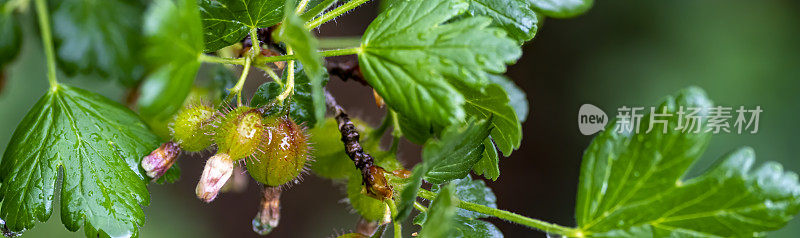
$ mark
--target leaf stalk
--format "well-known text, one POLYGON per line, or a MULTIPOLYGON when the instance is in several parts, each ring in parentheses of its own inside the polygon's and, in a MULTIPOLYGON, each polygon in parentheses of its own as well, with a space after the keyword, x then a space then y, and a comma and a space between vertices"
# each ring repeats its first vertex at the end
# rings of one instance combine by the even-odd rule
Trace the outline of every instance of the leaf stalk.
POLYGON ((230 90, 230 94, 235 94, 237 97, 237 105, 240 106, 242 105, 241 94, 245 82, 249 73, 251 64, 252 61, 250 57, 246 57, 248 58, 245 58, 245 62, 243 70, 239 79, 237 83, 233 88, 229 89, 230 90))
POLYGON ((327 22, 355 8, 371 0, 352 0, 326 13, 321 16, 310 21, 306 23, 305 27, 308 31, 316 28, 322 24, 327 22))
MULTIPOLYGON (((290 60, 289 59, 287 68, 288 72, 287 73, 287 77, 284 91, 276 98, 281 103, 287 98, 294 93, 295 66, 295 62, 294 60, 290 60)), ((287 47, 287 55, 293 55, 293 50, 291 47, 287 47)))
POLYGON ((58 84, 56 74, 56 62, 51 30, 49 15, 47 7, 45 0, 36 0, 35 2, 39 23, 41 36, 44 49, 46 56, 48 72, 48 79, 51 90, 55 90, 58 88, 58 84))
POLYGON ((260 41, 258 35, 258 29, 256 28, 250 28, 249 33, 252 44, 249 57, 254 58, 260 55, 261 54, 260 41))
POLYGON ((304 11, 307 6, 309 2, 309 0, 301 0, 298 5, 296 9, 295 13, 299 15, 304 11))
POLYGON ((316 5, 314 8, 310 9, 304 13, 300 16, 303 20, 307 21, 315 17, 324 11, 337 2, 337 0, 324 0, 324 1, 316 5))
MULTIPOLYGON (((574 228, 567 227, 527 217, 511 212, 482 205, 456 199, 457 207, 467 210, 484 214, 499 218, 511 222, 519 224, 540 230, 549 234, 556 234, 568 237, 584 237, 581 231, 574 228)), ((437 194, 433 192, 424 189, 420 189, 417 196, 429 200, 433 200, 437 194)))
POLYGON ((240 65, 244 65, 245 63, 245 58, 227 58, 209 55, 203 54, 198 55, 198 60, 202 62, 213 63, 225 64, 240 65))

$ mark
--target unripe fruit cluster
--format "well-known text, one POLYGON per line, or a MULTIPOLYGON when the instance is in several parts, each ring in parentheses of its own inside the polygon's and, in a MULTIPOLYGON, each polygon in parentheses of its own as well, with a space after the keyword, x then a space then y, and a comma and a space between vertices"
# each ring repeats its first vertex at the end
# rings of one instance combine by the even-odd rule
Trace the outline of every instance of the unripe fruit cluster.
POLYGON ((227 112, 220 112, 207 105, 193 105, 185 108, 176 115, 171 125, 173 140, 182 149, 188 151, 201 151, 216 144, 217 153, 208 160, 201 178, 196 189, 197 196, 202 200, 208 202, 212 201, 230 176, 232 171, 234 162, 246 158, 247 169, 251 176, 259 182, 269 186, 280 186, 296 179, 304 169, 310 149, 305 129, 286 116, 263 116, 260 110, 251 107, 241 106, 227 112))

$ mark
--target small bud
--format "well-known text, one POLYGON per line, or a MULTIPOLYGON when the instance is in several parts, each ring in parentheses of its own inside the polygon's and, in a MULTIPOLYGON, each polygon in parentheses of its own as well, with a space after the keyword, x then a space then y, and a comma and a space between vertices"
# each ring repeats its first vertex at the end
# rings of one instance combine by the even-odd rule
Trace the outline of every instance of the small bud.
POLYGON ((385 105, 384 99, 373 89, 373 96, 375 100, 376 104, 379 108, 383 108, 385 105))
POLYGON ((169 168, 174 164, 178 157, 181 151, 181 149, 178 144, 170 141, 162 144, 162 145, 143 158, 141 164, 142 168, 146 171, 147 176, 148 176, 155 180, 159 178, 164 175, 169 168))
POLYGON ((207 161, 199 182, 196 188, 196 194, 198 198, 205 202, 212 202, 218 194, 220 190, 230 177, 233 170, 233 163, 228 155, 223 153, 219 153, 211 157, 207 161))
POLYGON ((260 203, 259 210, 256 216, 252 221, 253 231, 260 235, 268 235, 274 228, 278 226, 280 217, 280 199, 281 191, 279 187, 264 186, 263 195, 260 203))
POLYGON ((387 180, 383 174, 387 172, 384 169, 378 166, 370 166, 364 169, 364 173, 367 175, 363 177, 367 192, 367 195, 382 201, 386 199, 391 199, 393 195, 393 191, 392 187, 388 184, 387 180))

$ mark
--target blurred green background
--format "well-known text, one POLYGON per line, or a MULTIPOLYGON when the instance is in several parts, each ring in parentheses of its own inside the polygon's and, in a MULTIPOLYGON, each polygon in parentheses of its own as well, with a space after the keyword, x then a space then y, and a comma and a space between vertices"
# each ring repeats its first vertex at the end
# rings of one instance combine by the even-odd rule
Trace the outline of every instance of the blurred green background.
MULTIPOLYGON (((574 204, 581 154, 592 138, 580 134, 575 122, 578 108, 585 103, 597 105, 612 117, 620 106, 650 106, 664 96, 691 85, 703 87, 716 104, 733 107, 762 107, 759 132, 755 134, 721 134, 715 136, 702 160, 692 168, 690 176, 699 174, 726 152, 746 144, 755 148, 759 163, 769 160, 779 161, 787 170, 800 171, 800 160, 796 154, 800 115, 800 0, 688 0, 654 1, 614 0, 596 2, 593 9, 579 18, 563 20, 548 19, 534 40, 524 46, 525 53, 518 63, 510 68, 508 75, 527 92, 532 106, 529 118, 523 125, 525 134, 522 148, 509 158, 501 159, 501 176, 497 181, 488 183, 498 195, 498 207, 560 224, 573 225, 574 204)), ((182 158, 183 177, 178 183, 170 185, 151 185, 152 203, 145 210, 147 218, 141 237, 255 237, 249 226, 258 200, 254 185, 241 194, 225 194, 212 204, 202 204, 194 197, 194 187, 202 167, 202 154, 182 158)), ((327 237, 352 231, 357 219, 341 201, 343 191, 330 182, 310 175, 284 194, 281 224, 271 237, 327 237)), ((22 56, 8 69, 9 77, 0 99, 0 151, 4 151, 15 127, 47 87, 44 62, 29 16, 22 56)), ((356 83, 333 80, 329 87, 350 112, 376 124, 382 114, 370 100, 370 90, 356 83)), ((320 36, 358 36, 376 13, 376 3, 372 3, 321 28, 320 36)), ((64 81, 98 92, 121 102, 125 90, 113 83, 94 78, 83 78, 64 81)), ((26 233, 25 237, 83 237, 82 233, 69 234, 61 225, 58 212, 49 221, 26 233)), ((497 220, 492 221, 509 237, 544 237, 543 233, 497 220)), ((771 233, 771 237, 797 237, 800 232, 800 220, 795 219, 784 229, 771 233)), ((401 157, 409 165, 419 160, 419 153, 407 143, 401 157)))

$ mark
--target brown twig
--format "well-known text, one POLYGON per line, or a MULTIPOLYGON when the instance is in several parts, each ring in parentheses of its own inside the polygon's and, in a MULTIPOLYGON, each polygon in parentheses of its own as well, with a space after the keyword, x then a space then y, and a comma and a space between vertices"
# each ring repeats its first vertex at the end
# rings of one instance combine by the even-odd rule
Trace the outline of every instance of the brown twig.
MULTIPOLYGON (((326 63, 326 67, 330 76, 335 76, 346 82, 346 81, 350 80, 355 81, 359 83, 364 86, 371 87, 364 77, 359 65, 358 61, 350 60, 351 61, 337 62, 332 62, 330 61, 326 63)), ((373 95, 375 99, 376 105, 381 108, 385 106, 385 103, 382 97, 373 89, 373 95)))
POLYGON ((350 60, 352 61, 338 62, 329 61, 326 64, 327 69, 330 76, 335 76, 339 78, 343 81, 352 80, 360 83, 365 86, 370 86, 365 80, 359 66, 358 61, 354 61, 350 60))
POLYGON ((369 154, 365 152, 359 141, 360 136, 356 128, 343 108, 338 104, 333 96, 326 90, 325 92, 326 102, 329 108, 333 113, 337 121, 339 130, 342 136, 341 139, 344 145, 346 153, 354 163, 355 167, 361 171, 362 177, 362 183, 366 188, 367 194, 381 200, 392 197, 392 188, 388 184, 384 175, 385 169, 375 165, 374 158, 369 154))

